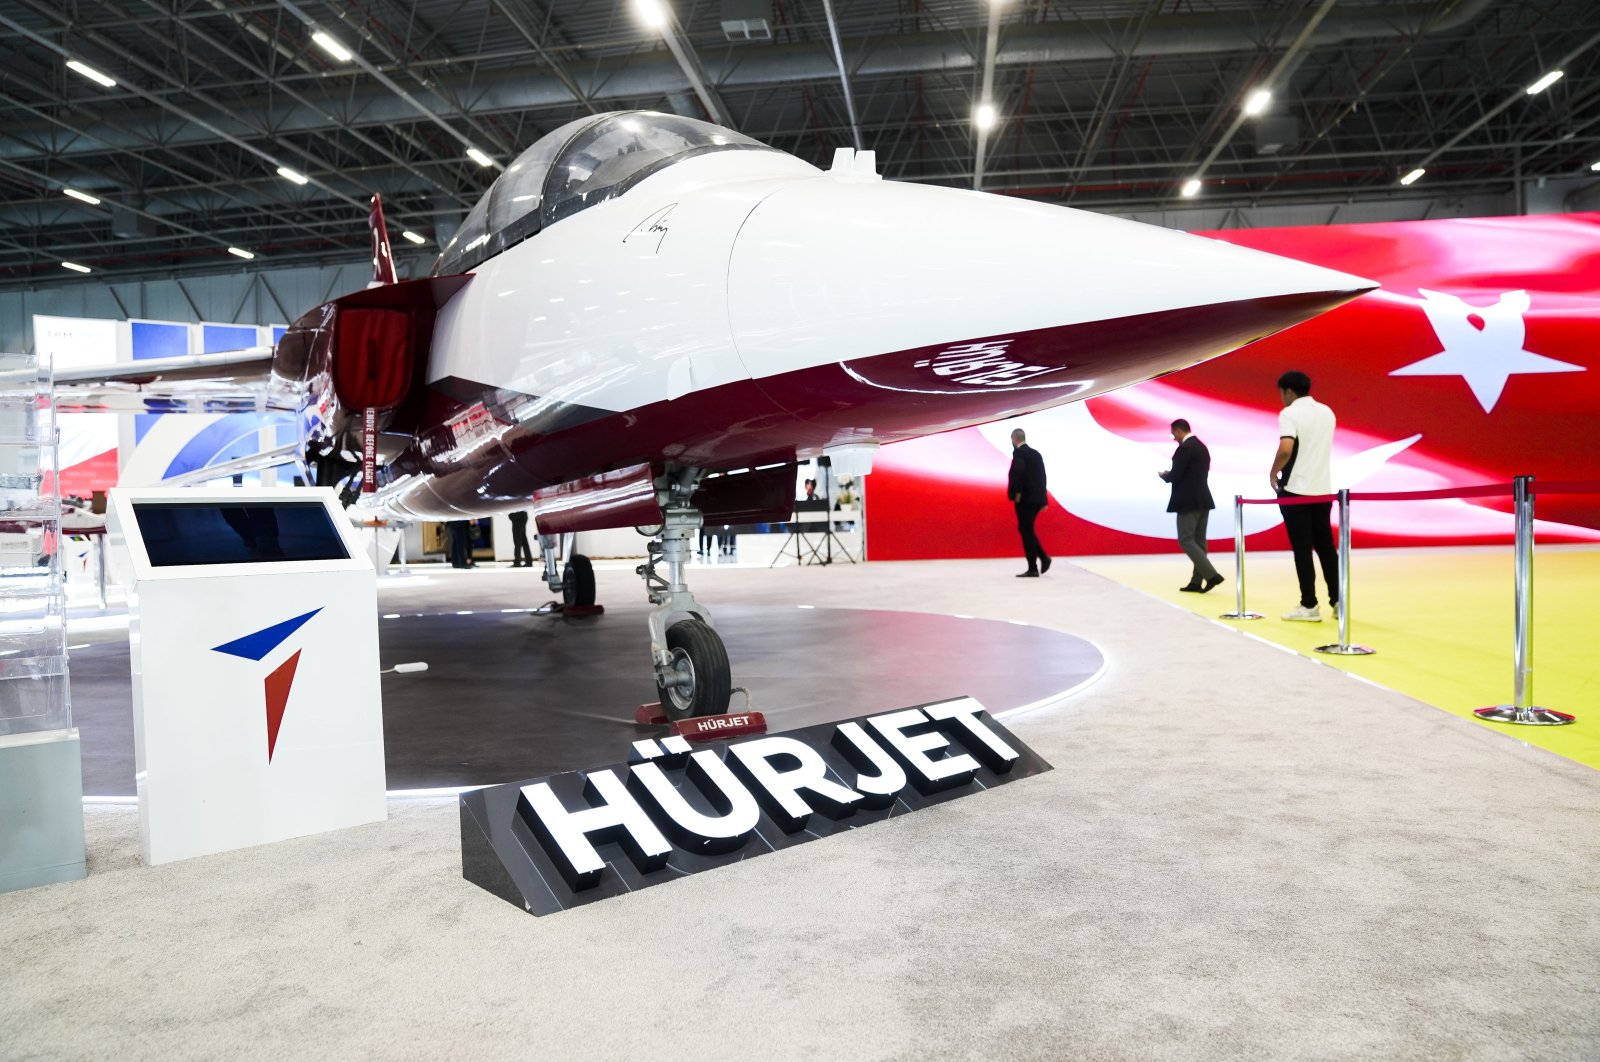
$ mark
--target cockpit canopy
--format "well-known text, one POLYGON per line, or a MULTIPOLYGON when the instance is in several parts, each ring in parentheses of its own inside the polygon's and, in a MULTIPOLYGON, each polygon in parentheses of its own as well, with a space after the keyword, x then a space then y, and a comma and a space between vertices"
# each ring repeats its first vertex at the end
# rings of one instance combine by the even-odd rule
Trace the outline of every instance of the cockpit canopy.
POLYGON ((589 116, 565 124, 538 140, 513 162, 475 206, 444 249, 433 271, 435 275, 460 274, 551 224, 595 204, 622 194, 642 179, 670 165, 700 154, 725 150, 773 150, 739 133, 694 119, 648 111, 628 111, 589 116))

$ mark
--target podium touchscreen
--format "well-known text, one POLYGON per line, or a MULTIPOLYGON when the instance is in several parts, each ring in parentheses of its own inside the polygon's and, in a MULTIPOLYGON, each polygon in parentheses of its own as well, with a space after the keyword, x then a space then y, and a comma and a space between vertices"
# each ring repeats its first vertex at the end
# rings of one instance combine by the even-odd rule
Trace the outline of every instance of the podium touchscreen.
POLYGON ((349 559, 350 554, 325 505, 316 501, 277 501, 252 499, 241 503, 137 501, 131 506, 150 564, 154 567, 227 564, 303 562, 349 559))

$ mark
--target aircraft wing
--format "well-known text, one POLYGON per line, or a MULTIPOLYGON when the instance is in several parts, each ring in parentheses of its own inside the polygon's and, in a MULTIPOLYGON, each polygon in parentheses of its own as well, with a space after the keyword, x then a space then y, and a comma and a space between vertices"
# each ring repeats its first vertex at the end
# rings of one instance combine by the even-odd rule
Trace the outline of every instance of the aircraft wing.
POLYGON ((291 464, 300 466, 301 474, 309 481, 303 463, 303 449, 299 443, 291 443, 267 449, 228 461, 206 466, 192 471, 163 479, 159 485, 165 487, 196 485, 232 476, 291 464))
POLYGON ((63 368, 54 373, 54 395, 58 413, 229 413, 274 410, 294 411, 299 408, 298 394, 283 386, 274 387, 271 373, 273 350, 267 345, 226 352, 141 360, 96 366, 63 368))

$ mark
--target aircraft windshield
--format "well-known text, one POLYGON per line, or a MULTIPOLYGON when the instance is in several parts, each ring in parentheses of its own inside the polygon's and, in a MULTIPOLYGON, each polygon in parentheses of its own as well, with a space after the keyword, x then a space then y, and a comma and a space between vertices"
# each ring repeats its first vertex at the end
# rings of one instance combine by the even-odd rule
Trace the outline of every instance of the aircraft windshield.
POLYGON ((442 253, 434 274, 461 273, 559 220, 625 192, 637 182, 667 166, 697 155, 720 150, 771 150, 753 139, 703 121, 653 112, 631 111, 591 116, 563 125, 540 139, 513 162, 469 214, 442 253))

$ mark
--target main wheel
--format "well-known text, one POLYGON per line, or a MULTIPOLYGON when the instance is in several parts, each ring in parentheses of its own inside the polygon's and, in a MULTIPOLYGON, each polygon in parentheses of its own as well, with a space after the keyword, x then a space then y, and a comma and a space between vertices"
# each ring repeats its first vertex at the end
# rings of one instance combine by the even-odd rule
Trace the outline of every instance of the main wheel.
POLYGON ((678 681, 671 685, 658 685, 659 702, 669 719, 676 720, 697 716, 721 714, 726 712, 731 694, 731 669, 724 644, 714 629, 699 619, 681 620, 669 628, 665 637, 672 656, 672 670, 678 681))
POLYGON ((596 596, 594 575, 591 563, 587 555, 573 554, 564 569, 562 587, 563 601, 566 606, 594 606, 596 596))

